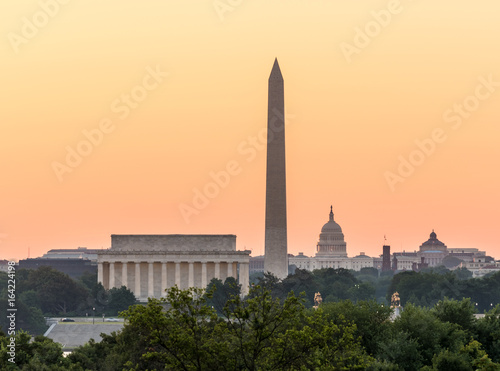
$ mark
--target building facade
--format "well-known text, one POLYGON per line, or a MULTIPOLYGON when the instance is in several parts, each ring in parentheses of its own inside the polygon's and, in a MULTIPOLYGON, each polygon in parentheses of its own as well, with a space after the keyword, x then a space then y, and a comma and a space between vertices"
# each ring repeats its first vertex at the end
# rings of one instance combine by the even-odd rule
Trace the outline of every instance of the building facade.
POLYGON ((460 267, 465 268, 472 272, 474 278, 481 277, 489 273, 495 273, 500 271, 500 261, 495 261, 492 257, 488 256, 481 256, 479 257, 475 257, 472 262, 467 262, 461 263, 460 267))
POLYGON ((112 243, 110 249, 98 251, 98 281, 102 283, 105 289, 124 286, 130 289, 139 301, 146 301, 148 297, 160 298, 165 295, 165 290, 175 285, 182 290, 191 287, 205 288, 212 278, 217 278, 223 281, 230 276, 238 280, 244 295, 248 294, 249 278, 249 257, 250 251, 236 251, 236 235, 111 235, 112 243))
POLYGON ((70 276, 71 278, 76 279, 80 278, 84 273, 95 274, 97 270, 97 263, 88 259, 58 258, 45 258, 32 258, 19 260, 19 269, 37 269, 43 266, 47 266, 66 274, 70 276))
POLYGON ((295 265, 297 268, 312 271, 318 269, 332 268, 336 269, 341 268, 359 271, 363 268, 369 268, 374 266, 374 262, 373 258, 366 255, 362 252, 355 257, 349 258, 347 252, 347 247, 342 229, 338 223, 334 219, 333 207, 331 206, 328 222, 322 227, 316 247, 316 253, 314 257, 309 257, 300 252, 297 256, 289 256, 289 265, 295 265))
POLYGON ((483 262, 486 254, 485 251, 480 251, 476 248, 449 248, 437 238, 437 235, 434 230, 430 234, 429 239, 421 244, 418 251, 408 252, 395 252, 392 256, 392 270, 418 270, 429 267, 437 267, 443 265, 446 257, 454 257, 461 260, 466 264, 461 263, 461 267, 478 267, 476 262, 483 262))
POLYGON ((75 249, 51 249, 40 258, 51 259, 87 259, 96 263, 97 259, 97 254, 100 249, 88 249, 85 247, 79 247, 75 249))

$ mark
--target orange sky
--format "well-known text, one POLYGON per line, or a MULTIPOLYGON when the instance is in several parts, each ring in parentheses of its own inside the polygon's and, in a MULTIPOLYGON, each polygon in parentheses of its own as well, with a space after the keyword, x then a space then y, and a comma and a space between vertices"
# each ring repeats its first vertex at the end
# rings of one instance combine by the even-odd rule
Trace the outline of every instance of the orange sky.
POLYGON ((380 254, 385 235, 394 250, 416 250, 433 229, 449 248, 476 247, 500 258, 498 223, 500 177, 497 162, 500 158, 498 110, 500 100, 499 1, 405 0, 398 1, 282 0, 152 0, 145 2, 126 0, 31 0, 0 3, 0 191, 0 258, 19 259, 40 256, 51 248, 109 248, 111 234, 236 234, 238 249, 250 248, 255 256, 264 253, 265 153, 259 138, 267 124, 267 79, 276 56, 285 80, 288 222, 288 244, 290 253, 313 254, 321 227, 328 219, 329 205, 333 205, 336 220, 343 228, 350 257, 362 251, 373 256, 380 254), (215 187, 211 175, 226 171, 228 164, 232 173, 215 187), (210 194, 205 204, 193 202, 196 190, 210 194), (80 160, 67 151, 81 151, 80 160), (183 217, 180 207, 193 213, 183 217))

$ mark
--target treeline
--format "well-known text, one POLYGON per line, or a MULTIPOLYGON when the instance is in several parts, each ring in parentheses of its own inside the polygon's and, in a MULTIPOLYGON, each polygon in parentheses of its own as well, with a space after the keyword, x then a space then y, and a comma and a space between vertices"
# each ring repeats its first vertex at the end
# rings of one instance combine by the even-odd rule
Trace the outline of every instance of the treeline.
MULTIPOLYGON (((67 357, 63 357, 60 346, 41 336, 30 342, 26 335, 18 334, 17 368, 21 369, 54 370, 262 370, 500 370, 500 306, 496 306, 482 318, 475 319, 475 305, 468 299, 457 300, 447 299, 441 300, 431 308, 407 304, 400 316, 395 318, 391 308, 373 300, 353 302, 349 299, 321 304, 318 309, 306 308, 302 298, 290 293, 283 299, 273 296, 272 292, 280 285, 279 281, 264 276, 250 291, 249 295, 243 299, 238 295, 228 297, 220 316, 210 303, 219 288, 207 293, 198 289, 181 290, 172 287, 164 299, 150 299, 147 305, 134 305, 121 314, 127 320, 121 332, 103 336, 99 344, 93 341, 76 349, 67 357)), ((2 352, 1 367, 8 370, 7 355, 2 352)), ((240 288, 226 281, 223 285, 237 293, 240 288)), ((2 351, 7 348, 7 337, 0 337, 2 351)))
POLYGON ((487 310, 491 309, 495 306, 500 303, 500 273, 490 274, 482 278, 469 278, 473 275, 466 269, 458 269, 454 271, 449 271, 443 267, 436 269, 430 269, 423 272, 403 272, 394 276, 388 289, 387 298, 389 300, 391 294, 398 290, 402 304, 411 303, 422 306, 432 306, 445 297, 457 299, 470 298, 478 313, 482 313, 487 310))
MULTIPOLYGON (((135 297, 131 291, 124 287, 105 290, 102 285, 97 282, 97 274, 85 274, 77 281, 72 279, 66 274, 46 266, 43 266, 35 270, 19 269, 16 273, 15 305, 17 309, 17 328, 25 330, 34 335, 43 334, 47 328, 45 317, 90 316, 94 313, 98 316, 102 315, 115 316, 120 312, 136 302, 135 297)), ((4 308, 4 314, 8 305, 7 296, 7 283, 8 277, 6 273, 0 271, 0 308, 4 308)), ((0 319, 1 328, 5 331, 8 319, 3 315, 0 319)))
MULTIPOLYGON (((364 268, 357 272, 343 269, 336 269, 330 268, 311 271, 296 269, 295 274, 289 276, 281 281, 276 280, 273 284, 273 295, 284 299, 290 291, 297 293, 305 292, 305 307, 313 307, 315 293, 319 292, 324 302, 334 302, 348 299, 354 302, 362 300, 375 300, 382 304, 390 304, 391 295, 395 292, 399 293, 402 305, 410 303, 420 306, 431 307, 446 297, 454 299, 470 298, 478 313, 482 313, 500 303, 500 273, 493 273, 481 278, 472 278, 472 273, 464 268, 451 271, 443 266, 436 268, 429 268, 420 272, 406 271, 394 275, 392 271, 379 273, 375 268, 364 268)), ((253 284, 263 278, 263 274, 256 274, 251 277, 253 284)), ((266 282, 273 278, 267 277, 266 282)))
MULTIPOLYGON (((282 281, 271 275, 252 275, 250 293, 245 299, 240 298, 241 288, 232 277, 223 282, 214 278, 204 291, 171 289, 165 299, 149 301, 147 305, 131 305, 135 300, 125 288, 114 290, 123 293, 115 297, 113 291, 107 292, 98 284, 95 276, 85 276, 78 282, 59 272, 45 267, 37 270, 17 272, 17 329, 21 328, 35 334, 43 332, 36 326, 45 314, 85 315, 92 307, 101 312, 129 308, 120 314, 127 320, 122 332, 104 336, 99 343, 93 341, 77 349, 68 357, 62 357, 61 346, 42 336, 29 341, 30 336, 22 332, 17 335, 18 366, 25 369, 78 370, 164 369, 209 370, 313 369, 430 370, 498 370, 500 361, 500 308, 498 304, 500 273, 474 279, 467 270, 430 269, 420 272, 402 272, 393 276, 391 271, 381 274, 371 267, 355 272, 342 269, 324 269, 311 272, 299 269, 282 281), (388 301, 395 290, 399 292, 404 310, 396 319, 388 301), (317 310, 313 309, 314 296, 319 291, 324 300, 317 310), (476 318, 475 314, 485 312, 484 318, 476 318)), ((0 340, 2 351, 7 349, 9 339, 2 335, 0 340)), ((11 365, 3 354, 1 370, 11 365)), ((4 288, 0 300, 6 304, 4 288)))
MULTIPOLYGON (((454 299, 470 298, 478 313, 482 313, 500 303, 500 274, 494 274, 481 278, 472 278, 472 273, 465 269, 449 270, 444 267, 426 269, 421 272, 403 272, 393 275, 392 271, 380 273, 375 268, 364 268, 357 272, 343 269, 322 269, 311 272, 299 269, 282 281, 269 277, 263 280, 263 274, 255 274, 250 277, 252 285, 258 282, 268 284, 273 296, 284 300, 290 291, 303 294, 305 308, 311 308, 314 304, 314 294, 320 292, 324 303, 337 302, 343 300, 359 301, 374 300, 381 304, 389 305, 391 295, 398 291, 403 306, 410 303, 420 306, 430 307, 446 297, 454 299)), ((16 275, 16 302, 20 320, 19 327, 33 334, 43 334, 47 327, 43 317, 53 316, 64 317, 92 315, 94 307, 96 316, 114 316, 135 302, 134 294, 124 287, 106 290, 97 282, 97 274, 86 274, 77 281, 58 271, 47 267, 41 267, 36 270, 17 270, 16 275)), ((234 294, 234 283, 229 278, 228 285, 214 279, 209 286, 219 287, 211 302, 220 315, 228 297, 234 294)), ((0 271, 0 308, 7 308, 7 274, 0 271)), ((0 318, 0 324, 5 330, 6 318, 0 318)))

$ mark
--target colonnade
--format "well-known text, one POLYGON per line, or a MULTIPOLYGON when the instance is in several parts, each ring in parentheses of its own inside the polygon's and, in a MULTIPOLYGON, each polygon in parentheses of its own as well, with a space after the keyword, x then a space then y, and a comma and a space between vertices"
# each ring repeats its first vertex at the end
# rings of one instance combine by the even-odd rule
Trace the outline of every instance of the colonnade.
POLYGON ((249 278, 249 262, 224 261, 135 261, 116 259, 116 261, 98 262, 98 282, 102 283, 105 289, 124 286, 130 289, 139 300, 148 297, 157 297, 165 295, 165 290, 175 285, 182 290, 191 287, 199 287, 204 289, 213 277, 223 281, 230 276, 238 280, 238 269, 239 271, 239 282, 242 288, 242 294, 248 294, 249 278))

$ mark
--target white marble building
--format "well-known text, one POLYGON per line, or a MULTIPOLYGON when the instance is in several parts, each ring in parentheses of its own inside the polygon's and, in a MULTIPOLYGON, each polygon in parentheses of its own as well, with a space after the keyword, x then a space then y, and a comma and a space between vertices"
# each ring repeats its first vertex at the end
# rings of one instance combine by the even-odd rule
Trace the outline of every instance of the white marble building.
POLYGON ((249 285, 249 257, 250 251, 236 251, 236 235, 111 235, 112 244, 110 249, 98 251, 98 281, 102 283, 105 289, 124 286, 130 289, 140 301, 146 301, 148 297, 158 298, 165 295, 165 290, 175 285, 181 289, 192 287, 205 288, 212 278, 218 278, 223 281, 228 277, 233 277, 237 279, 242 288, 242 294, 247 294, 249 285))
POLYGON ((350 269, 358 271, 366 267, 374 267, 374 259, 364 254, 363 252, 356 256, 351 258, 347 257, 346 244, 342 230, 339 224, 335 222, 332 207, 329 216, 329 221, 322 227, 317 246, 317 251, 315 257, 309 257, 300 253, 296 256, 289 256, 289 265, 295 265, 297 268, 312 271, 316 269, 331 268, 337 269, 339 268, 350 269))

